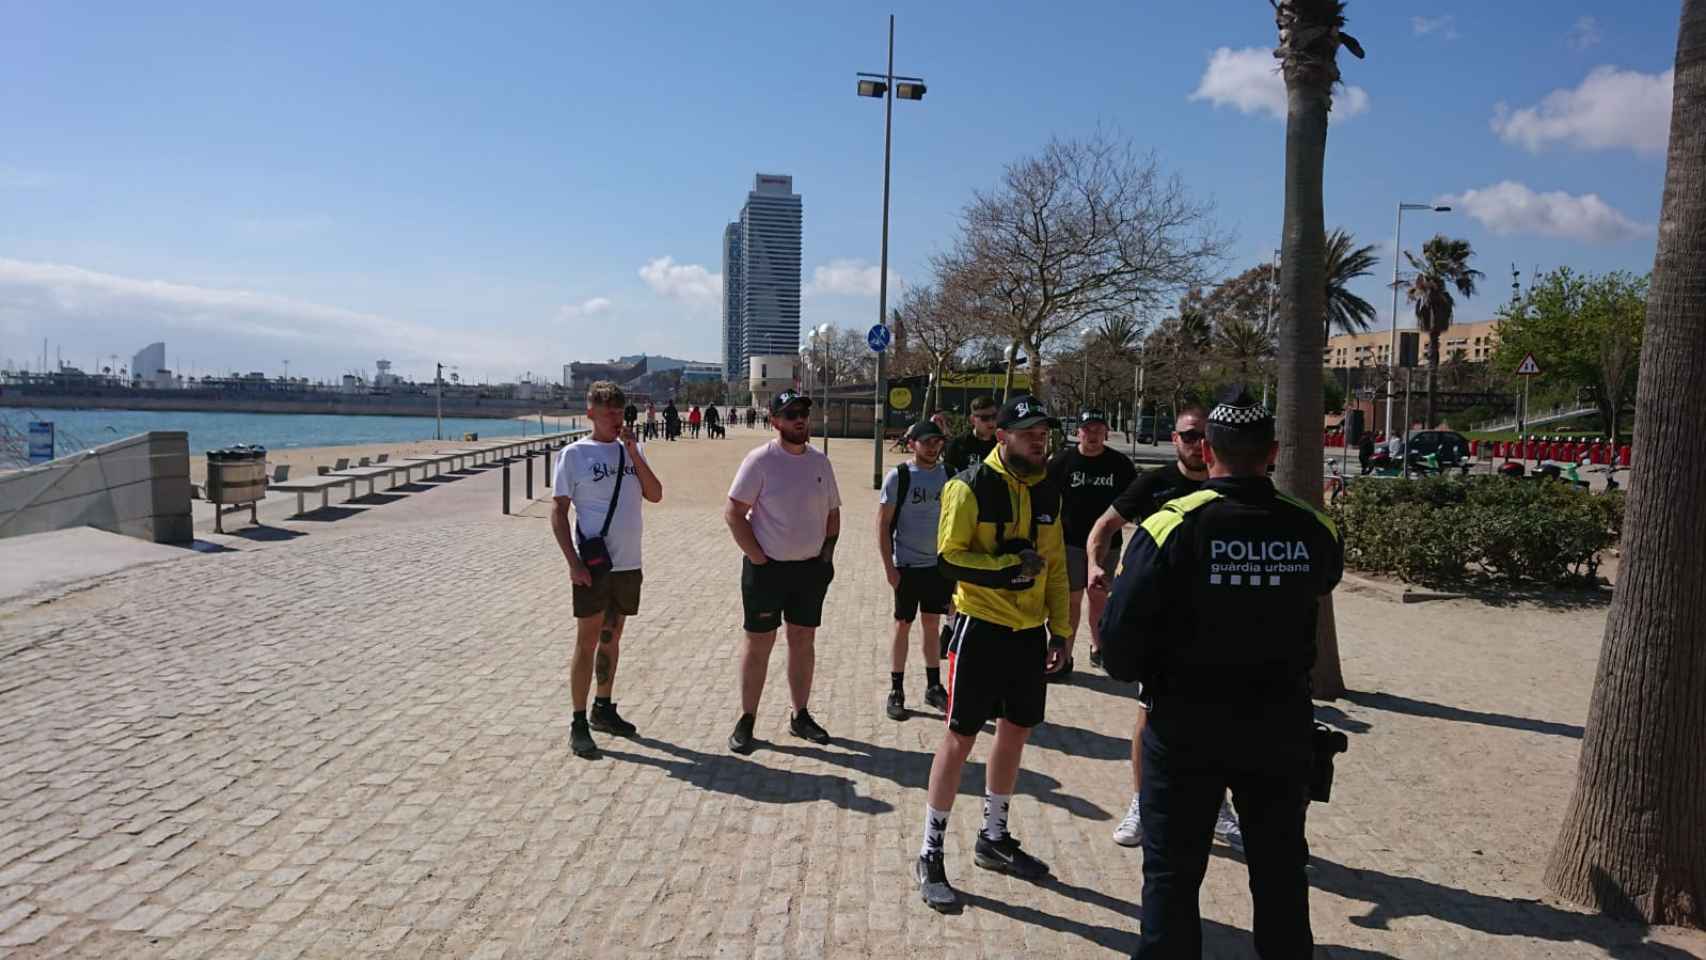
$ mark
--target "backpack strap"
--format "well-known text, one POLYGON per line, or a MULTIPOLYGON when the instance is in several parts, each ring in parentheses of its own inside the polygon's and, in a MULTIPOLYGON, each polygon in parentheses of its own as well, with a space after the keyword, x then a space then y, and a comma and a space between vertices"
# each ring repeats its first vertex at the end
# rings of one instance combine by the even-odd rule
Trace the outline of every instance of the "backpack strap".
POLYGON ((910 476, 911 470, 909 464, 903 462, 896 467, 897 473, 896 498, 889 526, 891 542, 897 529, 901 509, 905 505, 910 486, 910 476))

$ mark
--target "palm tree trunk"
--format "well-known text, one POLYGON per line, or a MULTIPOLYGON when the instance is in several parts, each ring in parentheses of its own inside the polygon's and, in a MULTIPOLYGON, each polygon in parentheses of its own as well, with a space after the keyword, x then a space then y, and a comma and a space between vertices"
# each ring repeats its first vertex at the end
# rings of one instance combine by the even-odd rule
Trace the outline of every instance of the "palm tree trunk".
MULTIPOLYGON (((1318 506, 1322 501, 1324 407, 1321 363, 1325 331, 1317 322, 1325 313, 1325 238, 1323 202, 1324 155, 1328 129, 1329 91, 1326 85, 1300 82, 1288 76, 1288 111, 1285 148, 1285 204, 1279 297, 1277 438, 1281 447, 1274 480, 1282 490, 1318 506)), ((1318 629, 1318 655, 1312 680, 1315 698, 1331 700, 1343 695, 1344 688, 1330 597, 1323 599, 1318 629)))
POLYGON ((1609 913, 1656 923, 1706 926, 1706 848, 1699 831, 1706 818, 1706 611, 1706 594, 1698 588, 1706 573, 1706 496, 1695 467, 1706 454, 1706 395, 1698 387, 1706 378, 1706 0, 1685 0, 1676 63, 1667 168, 1636 399, 1634 464, 1640 472, 1629 485, 1623 562, 1607 623, 1580 756, 1577 782, 1546 872, 1546 883, 1556 894, 1609 913))
MULTIPOLYGON (((1428 359, 1427 396, 1425 404, 1425 427, 1432 430, 1436 423, 1436 391, 1439 360, 1439 349, 1440 333, 1429 332, 1430 355, 1428 359)), ((1404 430, 1408 431, 1407 423, 1404 430)))

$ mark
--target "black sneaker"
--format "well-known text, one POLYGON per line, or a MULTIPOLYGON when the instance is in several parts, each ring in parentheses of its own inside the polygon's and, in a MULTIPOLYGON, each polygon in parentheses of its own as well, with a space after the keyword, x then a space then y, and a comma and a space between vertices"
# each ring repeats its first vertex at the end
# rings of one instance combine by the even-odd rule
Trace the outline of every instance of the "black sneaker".
POLYGON ((927 856, 921 856, 914 862, 914 878, 919 887, 921 898, 931 908, 944 913, 953 911, 960 906, 958 895, 946 879, 943 855, 939 851, 927 856))
POLYGON ((923 697, 926 704, 940 710, 946 711, 948 704, 948 696, 946 688, 939 684, 928 686, 923 697))
POLYGON ((1100 649, 1092 649, 1089 654, 1089 661, 1091 665, 1096 668, 1101 669, 1103 665, 1102 655, 1100 649))
POLYGON ((901 690, 891 690, 887 698, 886 713, 891 720, 901 721, 906 719, 909 715, 904 703, 904 696, 901 690))
POLYGON ((1064 666, 1054 673, 1049 673, 1045 674, 1045 682, 1052 683, 1065 683, 1069 682, 1073 672, 1074 660, 1069 658, 1066 662, 1064 666))
POLYGON ((1004 873, 1026 880, 1035 881, 1047 876, 1051 872, 1046 864, 1021 850, 1019 842, 1009 833, 997 841, 991 841, 980 831, 975 845, 974 860, 978 866, 1004 873))
POLYGON ((587 725, 580 723, 571 723, 570 744, 571 750, 576 756, 588 759, 598 758, 599 753, 597 747, 591 736, 587 725))
POLYGON ((595 702, 588 716, 591 729, 619 736, 628 737, 636 736, 637 731, 635 725, 622 718, 618 713, 614 702, 606 707, 595 702))
POLYGON ((730 750, 739 754, 748 754, 752 752, 756 745, 753 733, 755 718, 752 714, 743 714, 739 719, 735 728, 728 740, 730 750))
POLYGON ((807 710, 801 709, 790 718, 789 729, 792 734, 817 744, 829 744, 831 736, 813 719, 807 710))

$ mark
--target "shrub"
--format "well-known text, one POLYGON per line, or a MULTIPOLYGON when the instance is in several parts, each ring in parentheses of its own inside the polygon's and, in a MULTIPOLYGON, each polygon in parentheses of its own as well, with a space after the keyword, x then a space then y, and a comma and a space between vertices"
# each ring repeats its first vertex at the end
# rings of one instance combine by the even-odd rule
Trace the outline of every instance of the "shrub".
POLYGON ((1347 567, 1392 574, 1408 581, 1447 582, 1464 578, 1472 568, 1504 579, 1552 584, 1571 578, 1591 579, 1597 570, 1599 553, 1617 542, 1622 522, 1623 494, 1593 495, 1564 482, 1481 477, 1464 480, 1438 477, 1417 480, 1369 480, 1353 483, 1333 507, 1344 534, 1347 567))

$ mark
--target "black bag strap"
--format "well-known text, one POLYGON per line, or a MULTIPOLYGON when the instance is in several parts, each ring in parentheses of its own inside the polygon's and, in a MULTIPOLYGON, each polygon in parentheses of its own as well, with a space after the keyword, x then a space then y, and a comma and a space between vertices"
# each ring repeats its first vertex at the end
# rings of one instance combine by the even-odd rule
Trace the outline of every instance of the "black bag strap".
POLYGON ((607 537, 619 500, 623 477, 625 472, 625 447, 619 444, 619 451, 618 468, 616 474, 615 486, 605 519, 599 534, 600 539, 607 537))
POLYGON ((897 529, 901 509, 905 505, 910 485, 910 466, 903 462, 897 466, 897 482, 895 503, 889 526, 891 541, 897 529))

